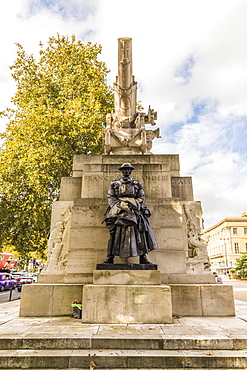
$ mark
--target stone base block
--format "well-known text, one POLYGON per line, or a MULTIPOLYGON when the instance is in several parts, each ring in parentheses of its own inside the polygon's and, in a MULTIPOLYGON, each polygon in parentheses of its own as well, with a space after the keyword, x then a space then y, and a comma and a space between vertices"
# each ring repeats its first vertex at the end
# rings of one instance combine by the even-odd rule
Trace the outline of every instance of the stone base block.
POLYGON ((235 316, 235 312, 233 290, 232 286, 213 284, 181 284, 177 285, 171 285, 172 301, 172 314, 178 316, 214 316, 218 317, 223 316, 235 316))
POLYGON ((46 316, 48 317, 57 316, 61 316, 65 315, 68 316, 72 314, 72 310, 71 305, 72 301, 82 299, 82 285, 68 284, 45 284, 33 283, 35 284, 25 285, 22 287, 22 291, 20 305, 20 309, 19 316, 34 317, 46 316))
POLYGON ((83 285, 86 284, 91 284, 93 281, 93 273, 78 273, 74 272, 76 273, 66 273, 64 277, 64 283, 69 284, 78 284, 78 283, 83 285))
POLYGON ((85 285, 83 289, 83 300, 82 321, 85 323, 100 323, 104 324, 135 323, 149 324, 168 323, 172 323, 172 312, 171 291, 170 287, 158 285, 159 286, 141 285, 85 285))
POLYGON ((144 270, 95 270, 93 274, 93 284, 100 285, 161 285, 160 271, 144 270))
POLYGON ((215 279, 215 278, 212 272, 208 272, 204 273, 191 274, 187 273, 170 273, 172 274, 166 273, 161 273, 161 280, 162 284, 168 284, 166 285, 175 284, 216 284, 215 279))
POLYGON ((52 273, 45 273, 45 272, 43 273, 38 275, 38 283, 64 283, 64 273, 56 273, 50 274, 52 273))

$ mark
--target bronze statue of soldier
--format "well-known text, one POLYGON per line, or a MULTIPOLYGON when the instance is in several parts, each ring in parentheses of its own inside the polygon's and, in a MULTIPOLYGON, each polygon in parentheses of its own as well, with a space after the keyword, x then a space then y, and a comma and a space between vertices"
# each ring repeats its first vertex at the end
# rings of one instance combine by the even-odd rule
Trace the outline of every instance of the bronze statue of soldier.
POLYGON ((108 202, 109 206, 105 214, 104 221, 110 233, 110 237, 108 243, 108 249, 107 258, 104 263, 113 264, 115 255, 121 258, 126 258, 139 256, 139 260, 140 264, 146 264, 153 265, 148 261, 147 256, 148 252, 158 248, 154 235, 148 220, 151 215, 150 211, 145 205, 145 199, 143 186, 139 181, 132 179, 131 174, 134 169, 130 163, 124 163, 119 169, 122 173, 122 177, 111 182, 108 193, 108 202))

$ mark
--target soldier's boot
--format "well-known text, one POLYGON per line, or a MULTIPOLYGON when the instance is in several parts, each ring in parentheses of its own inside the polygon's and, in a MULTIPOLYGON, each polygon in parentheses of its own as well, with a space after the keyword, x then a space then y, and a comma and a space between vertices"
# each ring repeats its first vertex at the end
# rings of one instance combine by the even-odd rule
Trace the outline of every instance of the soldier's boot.
POLYGON ((114 262, 114 256, 113 255, 109 255, 108 257, 107 255, 107 259, 102 263, 108 264, 106 263, 110 264, 113 264, 114 262))
POLYGON ((144 254, 140 256, 140 261, 139 259, 141 265, 142 264, 147 264, 152 265, 154 264, 149 261, 148 260, 146 254, 144 254))

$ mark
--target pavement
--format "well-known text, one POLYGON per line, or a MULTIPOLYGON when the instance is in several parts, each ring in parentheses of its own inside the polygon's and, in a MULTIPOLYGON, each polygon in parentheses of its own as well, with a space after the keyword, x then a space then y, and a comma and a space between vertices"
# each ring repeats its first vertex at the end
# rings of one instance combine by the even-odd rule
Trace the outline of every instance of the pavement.
POLYGON ((115 369, 175 369, 187 369, 202 370, 208 369, 223 370, 236 369, 247 370, 247 302, 235 301, 236 311, 236 317, 174 317, 172 324, 85 324, 80 320, 68 316, 62 317, 19 317, 19 310, 20 300, 0 304, 0 370, 7 369, 31 369, 40 370, 69 369, 73 370, 86 369, 94 370, 95 366, 104 370, 115 369))
POLYGON ((79 319, 75 319, 69 316, 59 317, 19 317, 19 312, 20 300, 13 301, 0 304, 0 334, 1 338, 61 338, 96 338, 100 339, 109 338, 134 338, 139 337, 170 339, 174 339, 215 340, 225 340, 232 343, 234 339, 242 342, 241 346, 247 348, 247 302, 239 301, 235 300, 236 317, 174 317, 173 324, 85 324, 79 319))

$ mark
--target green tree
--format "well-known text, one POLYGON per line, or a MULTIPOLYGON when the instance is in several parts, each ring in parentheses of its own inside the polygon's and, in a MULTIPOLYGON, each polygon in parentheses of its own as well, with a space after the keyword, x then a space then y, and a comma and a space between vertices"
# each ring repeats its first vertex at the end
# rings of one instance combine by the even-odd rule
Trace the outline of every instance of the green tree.
POLYGON ((28 256, 34 250, 42 254, 46 247, 50 221, 51 203, 58 198, 60 181, 62 176, 68 176, 71 172, 73 154, 79 153, 88 154, 102 154, 102 127, 105 122, 106 114, 113 109, 113 93, 106 83, 106 76, 108 71, 104 62, 98 60, 98 56, 101 52, 101 46, 89 42, 83 43, 73 37, 65 37, 58 34, 56 37, 50 37, 46 49, 40 42, 40 56, 37 61, 33 54, 27 55, 22 46, 18 44, 17 57, 11 69, 17 88, 16 93, 12 100, 15 105, 14 109, 8 109, 3 113, 8 116, 9 120, 6 130, 2 136, 3 144, 0 150, 0 248, 7 245, 13 245, 20 254, 28 256))
POLYGON ((237 261, 236 265, 235 270, 239 271, 240 276, 243 277, 247 277, 247 252, 244 252, 239 260, 237 261))

